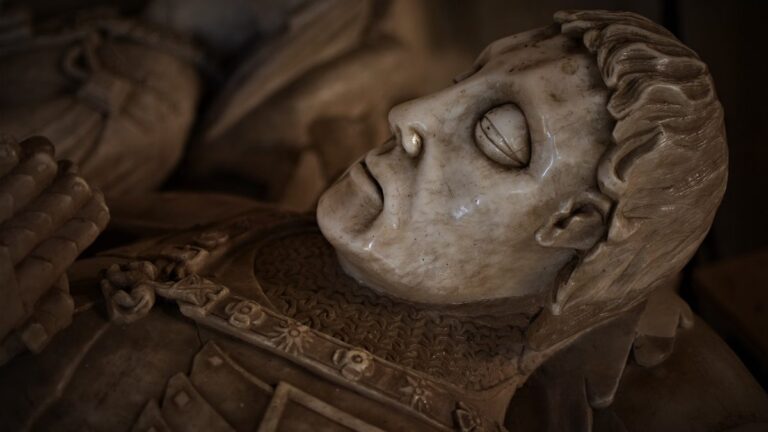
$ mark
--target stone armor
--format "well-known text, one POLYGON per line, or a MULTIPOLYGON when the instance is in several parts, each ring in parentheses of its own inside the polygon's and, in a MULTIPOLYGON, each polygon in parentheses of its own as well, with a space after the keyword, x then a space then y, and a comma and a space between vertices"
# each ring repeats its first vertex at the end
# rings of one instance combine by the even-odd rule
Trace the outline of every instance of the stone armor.
MULTIPOLYGON (((639 421, 650 401, 633 400, 633 381, 669 390, 664 374, 676 373, 675 365, 687 368, 686 386, 668 398, 689 397, 734 374, 750 377, 731 352, 700 323, 678 337, 678 351, 665 362, 648 369, 625 359, 634 341, 635 358, 643 355, 633 336, 638 320, 625 318, 600 328, 542 366, 516 394, 505 419, 488 416, 510 390, 522 385, 502 361, 513 356, 520 325, 510 321, 499 324, 463 317, 450 311, 432 312, 382 297, 356 284, 339 269, 331 248, 320 236, 313 218, 258 209, 219 224, 169 234, 116 249, 77 263, 70 276, 77 310, 72 325, 60 333, 40 355, 22 355, 0 370, 3 389, 24 389, 26 396, 3 391, 0 417, 7 419, 9 430, 98 430, 171 431, 424 430, 495 431, 514 426, 516 430, 539 430, 542 421, 552 430, 570 430, 581 421, 597 430, 633 430, 637 424, 653 425, 653 415, 639 421), (618 351, 600 347, 600 356, 622 355, 617 371, 603 364, 598 373, 573 366, 573 355, 584 357, 584 347, 597 346, 607 333, 624 342, 618 351), (585 376, 593 380, 592 392, 612 393, 623 378, 614 406, 593 410, 590 398, 571 398, 574 388, 583 392, 585 376), (735 368, 726 373, 710 364, 691 367, 688 357, 697 355, 691 341, 709 340, 706 349, 735 368), (629 416, 620 409, 627 400, 637 413, 629 416)), ((743 391, 713 413, 755 412, 760 401, 743 391)), ((701 403, 722 404, 726 394, 701 403)))

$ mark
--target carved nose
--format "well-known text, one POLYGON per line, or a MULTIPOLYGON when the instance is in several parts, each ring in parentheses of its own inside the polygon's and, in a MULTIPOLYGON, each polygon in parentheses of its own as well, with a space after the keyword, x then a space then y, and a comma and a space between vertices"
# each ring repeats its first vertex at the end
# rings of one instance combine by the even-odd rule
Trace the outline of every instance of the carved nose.
POLYGON ((423 138, 415 121, 414 116, 414 102, 408 102, 392 108, 389 114, 389 123, 396 140, 410 157, 414 158, 418 157, 422 150, 423 144, 423 138))
POLYGON ((416 130, 408 132, 402 142, 402 145, 408 155, 414 158, 418 156, 421 150, 422 146, 422 139, 416 130))

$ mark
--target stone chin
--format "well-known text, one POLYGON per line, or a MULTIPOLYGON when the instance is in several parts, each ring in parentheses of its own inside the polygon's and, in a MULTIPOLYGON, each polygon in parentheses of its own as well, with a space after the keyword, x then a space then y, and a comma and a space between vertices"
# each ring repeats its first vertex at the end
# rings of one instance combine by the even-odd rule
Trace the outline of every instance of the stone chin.
MULTIPOLYGON (((394 253, 391 248, 372 247, 371 239, 377 237, 374 231, 383 214, 381 201, 375 200, 365 186, 361 186, 355 179, 357 162, 330 188, 321 196, 317 209, 317 223, 324 237, 333 246, 340 266, 345 273, 362 285, 382 295, 414 304, 442 306, 457 306, 476 303, 476 299, 469 297, 459 289, 460 285, 448 286, 434 284, 430 274, 426 273, 416 264, 404 260, 406 254, 394 253)), ((390 242, 394 239, 390 238, 384 242, 390 242)), ((386 237, 385 233, 378 232, 382 236, 386 237)))
POLYGON ((345 273, 361 283, 379 292, 389 292, 381 287, 392 285, 370 271, 375 261, 374 254, 366 250, 364 245, 360 244, 361 234, 369 230, 383 210, 383 199, 378 187, 371 180, 362 162, 358 161, 351 166, 320 198, 317 209, 317 221, 323 235, 335 249, 340 264, 345 273))
POLYGON ((350 167, 320 198, 317 209, 317 221, 323 235, 335 249, 340 264, 345 273, 363 285, 385 295, 416 303, 434 303, 434 297, 415 288, 416 284, 406 284, 409 275, 402 275, 364 243, 370 230, 383 211, 383 194, 375 179, 368 171, 362 159, 350 167))

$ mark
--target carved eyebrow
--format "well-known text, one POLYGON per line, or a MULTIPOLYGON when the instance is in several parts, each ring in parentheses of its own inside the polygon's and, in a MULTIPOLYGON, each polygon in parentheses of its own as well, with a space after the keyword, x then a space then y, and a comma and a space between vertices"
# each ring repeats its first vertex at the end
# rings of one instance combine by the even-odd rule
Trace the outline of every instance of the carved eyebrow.
POLYGON ((472 68, 461 73, 453 78, 453 83, 456 84, 464 80, 473 75, 482 68, 483 65, 481 65, 477 63, 475 63, 472 68))

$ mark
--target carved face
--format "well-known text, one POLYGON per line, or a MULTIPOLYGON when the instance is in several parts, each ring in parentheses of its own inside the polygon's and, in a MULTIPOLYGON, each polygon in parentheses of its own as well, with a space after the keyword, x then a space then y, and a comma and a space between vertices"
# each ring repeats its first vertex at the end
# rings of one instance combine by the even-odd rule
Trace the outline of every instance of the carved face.
POLYGON ((599 75, 594 57, 577 41, 560 34, 550 27, 506 38, 489 46, 477 61, 475 69, 443 91, 396 106, 388 116, 395 137, 354 164, 320 199, 317 218, 323 234, 334 246, 346 272, 378 291, 418 303, 453 304, 536 295, 551 289, 558 272, 574 255, 575 250, 591 246, 604 231, 603 214, 591 214, 594 206, 568 208, 569 203, 596 187, 596 167, 610 140, 612 121, 605 108, 609 94, 599 75))

